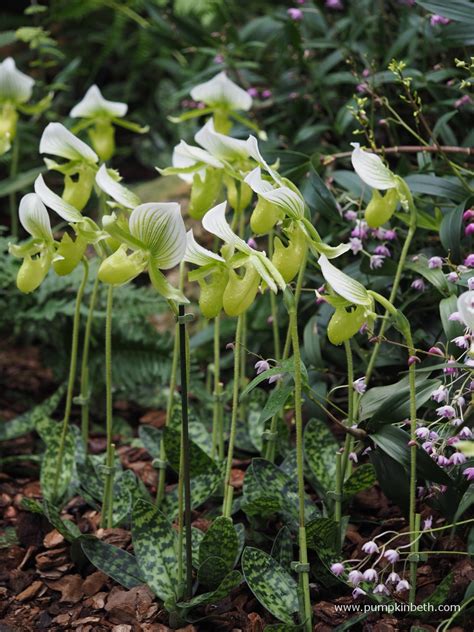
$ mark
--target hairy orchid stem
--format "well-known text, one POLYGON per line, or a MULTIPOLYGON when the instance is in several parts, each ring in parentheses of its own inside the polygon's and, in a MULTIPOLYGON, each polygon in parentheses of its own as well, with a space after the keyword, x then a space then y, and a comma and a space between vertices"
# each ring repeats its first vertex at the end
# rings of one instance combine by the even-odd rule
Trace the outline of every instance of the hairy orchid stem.
POLYGON ((77 292, 74 313, 69 372, 68 383, 63 421, 62 426, 57 458, 55 476, 53 486, 53 495, 56 499, 58 493, 59 483, 63 463, 66 440, 69 428, 70 417, 73 399, 74 385, 76 376, 80 318, 80 312, 84 291, 88 280, 89 266, 87 259, 83 258, 83 277, 77 292))
POLYGON ((213 346, 214 356, 214 363, 213 410, 212 437, 212 451, 211 455, 214 460, 218 455, 219 459, 224 459, 224 443, 222 421, 222 384, 220 380, 220 315, 217 315, 214 320, 213 346))
POLYGON ((342 471, 342 453, 338 451, 336 454, 336 466, 335 489, 334 516, 334 520, 337 525, 337 551, 340 551, 342 536, 341 529, 342 507, 343 480, 342 471))
POLYGON ((309 567, 307 549, 305 519, 305 495, 304 472, 303 438, 302 403, 302 385, 301 360, 297 321, 297 309, 296 302, 288 287, 285 291, 287 296, 294 364, 294 377, 295 389, 294 393, 295 403, 296 447, 299 506, 299 569, 300 583, 303 600, 302 622, 304 621, 305 630, 312 631, 309 579, 309 567))
POLYGON ((238 316, 234 346, 234 365, 233 386, 232 409, 230 431, 225 474, 224 481, 224 487, 223 516, 227 517, 231 517, 233 494, 233 488, 231 484, 232 463, 234 447, 236 435, 238 410, 239 410, 240 362, 240 352, 242 339, 243 319, 243 314, 238 316))
POLYGON ((90 405, 89 376, 89 354, 91 333, 93 318, 97 296, 99 281, 98 275, 96 277, 93 286, 90 300, 84 336, 82 357, 80 385, 80 399, 82 408, 81 413, 81 434, 87 452, 89 434, 89 419, 90 405))
MULTIPOLYGON (((350 339, 344 342, 346 358, 348 385, 348 415, 346 424, 350 429, 354 422, 354 387, 353 389, 354 375, 353 360, 350 339)), ((342 482, 346 478, 349 455, 352 443, 350 435, 347 434, 345 438, 344 448, 342 458, 342 482)))
MULTIPOLYGON (((274 356, 277 361, 280 359, 281 353, 281 346, 280 333, 278 323, 278 314, 276 296, 273 292, 270 292, 270 299, 271 313, 272 327, 274 350, 274 356)), ((268 248, 269 254, 268 254, 270 261, 272 258, 274 247, 274 235, 272 230, 268 236, 268 248)))
POLYGON ((112 528, 113 524, 113 490, 115 463, 115 447, 113 443, 113 411, 112 388, 112 327, 113 305, 113 286, 109 285, 107 292, 106 318, 105 325, 105 371, 106 393, 106 435, 107 441, 106 456, 105 479, 101 523, 102 527, 112 528))
MULTIPOLYGON (((14 191, 9 194, 9 207, 11 223, 11 232, 13 237, 18 238, 19 229, 18 224, 18 217, 16 199, 16 192, 14 191)), ((20 140, 19 142, 18 132, 12 143, 12 150, 9 174, 10 179, 12 180, 17 176, 19 160, 20 140)))

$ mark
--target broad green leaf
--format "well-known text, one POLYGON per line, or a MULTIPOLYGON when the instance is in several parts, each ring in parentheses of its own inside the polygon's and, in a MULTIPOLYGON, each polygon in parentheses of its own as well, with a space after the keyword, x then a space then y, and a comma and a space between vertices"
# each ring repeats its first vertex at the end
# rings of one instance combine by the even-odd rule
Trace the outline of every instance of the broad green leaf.
POLYGON ((454 523, 474 504, 474 485, 469 485, 469 486, 462 497, 461 501, 454 517, 454 523))
POLYGON ((472 197, 462 202, 455 208, 449 211, 445 214, 441 223, 439 234, 441 242, 447 253, 453 262, 460 263, 462 258, 461 247, 461 236, 463 224, 463 215, 464 211, 472 200, 472 197))
POLYGON ((322 366, 322 361, 320 339, 318 331, 318 324, 317 315, 311 317, 305 326, 304 331, 304 351, 307 362, 316 367, 322 366))
POLYGON ((454 352, 456 348, 453 342, 449 342, 456 337, 462 335, 464 330, 462 323, 455 321, 449 320, 449 316, 453 313, 457 311, 457 295, 454 294, 441 300, 439 304, 439 311, 441 320, 448 345, 448 352, 454 352))
POLYGON ((459 202, 464 198, 466 193, 464 188, 456 178, 438 177, 432 175, 422 174, 408 175, 405 179, 412 193, 418 193, 438 197, 445 198, 451 201, 459 202))
POLYGON ((216 589, 229 571, 227 562, 220 557, 216 556, 209 556, 198 566, 198 582, 209 589, 216 589))
POLYGON ((238 571, 233 571, 226 576, 218 587, 214 591, 198 595, 186 602, 180 602, 176 605, 183 608, 191 608, 213 603, 217 603, 229 595, 230 592, 240 584, 242 580, 242 574, 238 571))
POLYGON ((452 20, 473 25, 474 23, 474 7, 472 3, 467 0, 449 0, 449 3, 444 0, 416 0, 416 3, 424 8, 431 13, 441 15, 452 20))
POLYGON ((370 463, 366 463, 357 467, 345 483, 344 481, 343 491, 344 499, 348 499, 363 490, 373 486, 376 481, 376 476, 374 468, 370 463))
POLYGON ((209 557, 216 556, 222 559, 226 563, 227 571, 232 570, 238 550, 239 543, 237 534, 232 519, 223 516, 217 517, 207 531, 201 543, 199 550, 199 560, 201 564, 209 557))
POLYGON ((421 254, 415 261, 405 263, 405 268, 411 270, 427 279, 429 283, 445 296, 449 293, 449 285, 441 269, 437 268, 431 269, 428 265, 428 259, 421 254))
POLYGON ((339 450, 339 445, 327 426, 327 424, 321 420, 317 419, 311 419, 306 426, 304 433, 304 453, 306 461, 315 477, 318 485, 318 490, 325 495, 327 491, 335 489, 336 462, 335 457, 335 453, 339 450))
POLYGON ((132 516, 132 537, 135 555, 144 578, 153 592, 163 601, 175 599, 175 591, 177 587, 177 543, 176 534, 168 520, 155 506, 143 500, 138 500, 133 507, 132 516))
POLYGON ((295 623, 294 615, 299 611, 298 588, 296 581, 276 560, 266 553, 253 547, 245 547, 242 558, 242 568, 245 579, 250 589, 260 603, 265 608, 279 620, 291 625, 295 623))
POLYGON ((317 172, 313 165, 311 166, 309 176, 309 184, 311 188, 311 202, 307 201, 312 210, 323 215, 329 219, 336 219, 340 217, 338 207, 335 199, 333 195, 329 190, 322 179, 317 172))
POLYGON ((138 563, 135 557, 126 551, 110 544, 104 542, 92 536, 81 536, 81 546, 85 554, 92 564, 123 586, 129 589, 145 583, 138 563))
POLYGON ((334 551, 336 547, 338 528, 337 524, 332 518, 320 517, 314 519, 307 523, 306 528, 307 542, 309 547, 320 553, 325 548, 329 553, 334 551))
MULTIPOLYGON (((216 470, 216 465, 212 459, 193 441, 189 441, 189 460, 191 476, 195 476, 216 470)), ((180 431, 167 425, 163 430, 163 436, 167 458, 172 468, 179 473, 180 461, 180 453, 181 435, 180 431)))
POLYGON ((275 559, 280 564, 282 568, 289 572, 291 571, 291 564, 293 561, 293 548, 294 546, 290 530, 284 525, 279 531, 273 543, 271 551, 271 557, 275 559))
POLYGON ((26 434, 34 429, 37 423, 46 418, 49 418, 56 409, 65 391, 66 385, 63 384, 47 399, 40 404, 22 414, 8 422, 3 422, 0 426, 0 441, 7 441, 26 434))
MULTIPOLYGON (((196 476, 191 479, 191 504, 193 509, 197 508, 205 502, 217 489, 222 480, 222 474, 218 468, 214 468, 208 472, 196 476)), ((177 487, 166 494, 162 506, 163 511, 169 518, 174 520, 178 514, 178 496, 177 487)))
POLYGON ((140 482, 136 475, 130 470, 125 470, 118 475, 114 480, 113 519, 113 525, 117 526, 131 517, 131 513, 132 507, 135 501, 141 498, 147 499, 146 496, 148 492, 140 486, 140 482))
MULTIPOLYGON (((454 580, 454 572, 450 572, 449 574, 444 577, 432 593, 427 598, 422 601, 423 605, 429 605, 430 611, 436 611, 440 606, 446 602, 449 596, 454 580)), ((423 612, 425 616, 428 614, 429 610, 424 610, 423 612)))
POLYGON ((377 480, 384 494, 399 506, 404 513, 408 513, 409 503, 409 476, 406 468, 395 459, 385 452, 378 448, 370 452, 370 459, 376 470, 377 480))
POLYGON ((47 500, 52 502, 56 502, 66 494, 73 475, 73 471, 75 467, 75 444, 73 434, 68 430, 65 436, 62 464, 61 470, 59 471, 58 482, 56 489, 55 488, 59 450, 62 432, 62 423, 53 421, 49 419, 42 419, 36 425, 36 429, 43 440, 46 444, 46 450, 44 454, 41 467, 40 480, 43 497, 47 500))
POLYGON ((287 400, 294 390, 293 384, 288 384, 286 385, 279 385, 271 391, 263 409, 260 414, 259 421, 261 423, 266 421, 282 410, 285 405, 287 400))

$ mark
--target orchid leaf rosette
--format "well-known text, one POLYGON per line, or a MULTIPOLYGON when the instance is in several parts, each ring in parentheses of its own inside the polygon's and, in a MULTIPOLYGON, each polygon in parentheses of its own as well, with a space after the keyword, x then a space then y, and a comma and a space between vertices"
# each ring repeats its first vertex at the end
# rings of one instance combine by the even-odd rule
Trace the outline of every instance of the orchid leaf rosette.
POLYGON ((70 111, 70 117, 84 119, 76 126, 75 131, 87 128, 88 134, 93 147, 101 161, 107 161, 115 154, 115 124, 138 133, 145 133, 149 127, 143 127, 124 119, 128 110, 128 104, 121 102, 111 101, 104 98, 97 85, 92 85, 88 90, 83 99, 70 111))
POLYGON ((48 169, 58 171, 64 175, 64 188, 62 196, 65 202, 71 205, 80 211, 86 206, 91 194, 97 169, 98 156, 91 147, 78 138, 63 125, 59 123, 51 123, 45 128, 40 141, 40 153, 64 158, 67 162, 59 163, 49 158, 45 158, 45 162, 48 169))
POLYGON ((180 205, 176 203, 146 203, 138 206, 133 210, 128 221, 124 217, 118 218, 115 213, 103 217, 103 229, 121 244, 116 251, 103 261, 99 269, 99 279, 104 283, 116 286, 124 285, 146 270, 155 289, 168 300, 180 303, 188 302, 182 293, 169 283, 162 271, 173 268, 183 260, 186 247, 186 231, 181 215, 180 205))
POLYGON ((372 197, 365 211, 365 219, 370 228, 378 228, 388 221, 394 214, 399 203, 407 210, 411 195, 407 186, 403 179, 393 173, 383 162, 377 154, 363 150, 358 143, 351 143, 354 148, 351 158, 354 169, 363 182, 372 188, 372 197), (384 196, 379 192, 385 191, 384 196))
MULTIPOLYGON (((229 225, 225 216, 226 204, 225 202, 218 205, 206 213, 202 221, 203 227, 210 233, 221 239, 225 243, 221 250, 223 261, 215 259, 211 262, 207 261, 206 265, 210 264, 215 267, 217 263, 222 266, 221 275, 223 275, 224 260, 228 271, 228 281, 219 285, 219 290, 224 311, 230 316, 237 316, 245 312, 252 305, 262 281, 276 294, 279 289, 284 290, 286 286, 285 280, 277 269, 264 253, 253 249, 246 242, 236 235, 229 225), (243 275, 239 270, 243 267, 243 275)), ((218 301, 216 288, 215 300, 218 301)))
POLYGON ((331 343, 339 345, 353 337, 363 325, 371 322, 374 317, 374 302, 372 297, 363 285, 334 266, 325 255, 321 255, 318 261, 322 274, 332 293, 324 295, 325 299, 335 310, 329 322, 327 330, 328 337, 331 343))

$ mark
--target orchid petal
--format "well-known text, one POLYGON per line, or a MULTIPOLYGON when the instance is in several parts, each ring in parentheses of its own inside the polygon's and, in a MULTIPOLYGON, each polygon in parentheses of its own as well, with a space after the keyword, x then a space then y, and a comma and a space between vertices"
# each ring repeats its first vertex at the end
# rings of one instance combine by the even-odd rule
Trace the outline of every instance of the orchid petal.
POLYGON ((146 203, 139 206, 132 212, 129 222, 130 233, 144 244, 151 254, 155 265, 162 269, 170 269, 182 261, 186 250, 186 229, 182 218, 179 203, 146 203))
POLYGON ((253 250, 250 246, 233 232, 225 217, 226 202, 222 202, 211 209, 205 214, 202 220, 202 224, 205 230, 218 237, 227 244, 231 245, 246 254, 252 254, 253 250))
POLYGON ((375 189, 382 190, 390 189, 396 187, 397 182, 395 176, 384 164, 380 157, 376 154, 367 152, 360 148, 359 143, 351 143, 354 148, 351 158, 354 169, 364 183, 375 189))
POLYGON ((227 161, 238 160, 248 158, 249 154, 249 145, 247 140, 236 139, 221 133, 216 132, 214 126, 213 119, 209 119, 206 123, 195 135, 195 140, 216 159, 227 161))
POLYGON ((8 56, 0 65, 0 102, 10 101, 16 104, 21 104, 27 102, 31 97, 35 81, 30 77, 17 69, 13 58, 8 56))
POLYGON ((225 259, 219 255, 201 246, 195 239, 192 229, 187 232, 186 239, 187 237, 186 251, 183 259, 198 266, 204 266, 216 262, 220 262, 225 263, 225 259))
POLYGON ((46 184, 41 174, 37 178, 34 184, 34 188, 35 192, 46 206, 54 211, 63 219, 69 222, 82 222, 84 218, 78 210, 66 202, 59 196, 52 191, 46 184))
POLYGON ((70 115, 73 118, 93 118, 106 116, 112 118, 116 117, 120 118, 126 115, 129 106, 126 103, 110 101, 104 98, 98 86, 94 84, 89 88, 81 101, 71 110, 70 115))
POLYGON ((159 293, 167 299, 178 303, 185 304, 189 303, 189 301, 180 290, 171 285, 165 276, 160 270, 160 265, 156 264, 156 261, 152 260, 148 267, 148 272, 153 286, 156 290, 159 293))
POLYGON ((70 160, 96 163, 99 159, 96 153, 84 142, 78 138, 60 123, 49 123, 43 132, 40 142, 39 152, 62 157, 70 160))
POLYGON ((19 209, 19 220, 25 230, 35 238, 48 242, 53 240, 53 236, 51 228, 50 219, 46 208, 38 195, 34 193, 30 193, 23 196, 20 202, 19 209))
POLYGON ((457 308, 461 318, 467 328, 474 332, 474 291, 473 290, 462 293, 458 298, 457 301, 457 308))
MULTIPOLYGON (((223 168, 224 164, 219 160, 203 149, 188 144, 184 141, 181 141, 178 145, 174 147, 172 158, 172 164, 174 168, 183 169, 187 169, 196 165, 196 170, 201 170, 204 164, 217 168, 223 168)), ((193 181, 193 173, 180 173, 179 176, 184 180, 190 183, 193 181)))
POLYGON ((210 80, 194 87, 191 91, 191 97, 196 101, 200 101, 209 106, 223 106, 232 110, 241 110, 248 111, 252 105, 252 98, 247 92, 227 77, 226 72, 221 72, 210 80))
POLYGON ((361 305, 371 305, 372 301, 367 291, 363 285, 340 270, 330 263, 325 255, 321 255, 318 260, 324 278, 336 293, 354 304, 361 305))
POLYGON ((277 172, 273 170, 263 157, 260 151, 257 138, 251 135, 247 140, 247 144, 249 152, 250 157, 254 159, 257 163, 265 169, 277 183, 281 183, 281 178, 277 172))
POLYGON ((99 188, 121 205, 128 209, 132 209, 139 205, 141 201, 139 197, 120 183, 110 175, 110 170, 103 164, 97 172, 95 180, 99 188))
POLYGON ((261 178, 261 168, 257 167, 247 175, 244 181, 248 184, 257 195, 262 198, 280 208, 290 217, 294 219, 298 219, 303 217, 305 208, 304 201, 295 191, 286 186, 281 186, 274 188, 272 184, 261 178))

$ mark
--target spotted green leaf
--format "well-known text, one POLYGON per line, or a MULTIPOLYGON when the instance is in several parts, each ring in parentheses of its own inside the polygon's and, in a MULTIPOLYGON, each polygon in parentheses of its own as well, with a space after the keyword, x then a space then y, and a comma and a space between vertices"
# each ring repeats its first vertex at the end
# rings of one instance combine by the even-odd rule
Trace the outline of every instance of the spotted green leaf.
POLYGON ((250 589, 260 603, 279 620, 290 625, 295 624, 294 615, 299 611, 298 590, 297 583, 293 578, 276 560, 266 553, 253 547, 245 547, 242 558, 242 568, 245 579, 250 589))
MULTIPOLYGON (((193 509, 198 507, 204 503, 216 490, 221 482, 222 477, 219 469, 213 467, 209 472, 201 474, 192 478, 190 482, 191 490, 191 504, 193 509)), ((165 514, 171 519, 176 519, 178 512, 178 491, 176 486, 172 491, 167 493, 162 504, 162 508, 165 514)))
POLYGON ((429 605, 429 610, 434 611, 440 606, 445 603, 449 596, 452 586, 453 586, 454 576, 453 572, 451 572, 443 578, 441 582, 429 596, 423 602, 423 604, 429 605))
POLYGON ((307 523, 306 528, 307 543, 309 547, 317 551, 318 551, 323 547, 333 551, 336 545, 338 528, 336 522, 330 518, 323 517, 319 517, 307 523))
POLYGON ((274 624, 265 626, 264 632, 297 632, 303 629, 302 625, 275 624, 274 624))
POLYGON ((56 507, 51 503, 44 499, 41 502, 33 499, 23 498, 21 504, 24 509, 33 513, 43 514, 50 523, 67 541, 72 542, 81 536, 81 532, 75 523, 69 520, 64 520, 60 517, 60 513, 56 507))
POLYGON ((142 498, 150 500, 147 490, 139 484, 141 482, 131 470, 127 470, 120 473, 114 480, 113 526, 117 526, 130 517, 132 507, 134 502, 140 498, 142 498))
POLYGON ((219 586, 219 585, 229 571, 228 562, 220 557, 216 556, 209 556, 199 565, 198 572, 198 582, 207 588, 214 589, 219 586))
POLYGON ((130 589, 146 582, 141 573, 140 568, 135 557, 126 551, 117 547, 90 536, 82 536, 81 541, 81 546, 84 553, 94 566, 126 588, 130 589))
POLYGON ((284 525, 279 531, 273 543, 271 551, 271 555, 286 571, 290 572, 293 559, 293 542, 290 530, 284 525))
POLYGON ((135 554, 143 576, 152 591, 163 601, 174 599, 177 580, 177 541, 176 534, 168 520, 154 505, 140 499, 134 505, 132 513, 132 537, 135 554))
MULTIPOLYGON (((189 447, 190 473, 192 477, 217 469, 213 460, 195 443, 190 440, 189 447)), ((180 459, 180 451, 181 435, 180 431, 174 428, 168 426, 163 429, 163 436, 167 458, 172 468, 179 473, 180 459)))
POLYGON ((0 441, 5 441, 19 437, 33 430, 42 419, 49 418, 57 407, 65 391, 65 385, 63 384, 57 389, 53 395, 38 405, 19 416, 8 422, 0 424, 0 441))
POLYGON ((361 465, 355 470, 344 484, 343 491, 344 499, 348 499, 363 490, 373 486, 376 480, 375 470, 372 464, 367 463, 361 465))
POLYGON ((222 516, 216 518, 204 536, 199 549, 200 576, 203 577, 203 582, 207 585, 218 585, 228 572, 233 568, 236 557, 238 553, 239 543, 237 534, 231 519, 222 516), (215 559, 216 563, 215 567, 212 571, 212 580, 205 580, 203 566, 211 571, 210 566, 207 562, 209 558, 215 559))
POLYGON ((55 490, 55 482, 57 470, 58 456, 62 431, 62 424, 46 418, 42 418, 36 425, 36 429, 43 440, 46 444, 46 449, 42 460, 40 480, 43 497, 47 500, 55 503, 65 495, 72 479, 75 466, 75 442, 72 434, 69 430, 65 435, 62 465, 59 474, 57 486, 55 490))
POLYGON ((159 458, 160 454, 160 446, 162 435, 162 430, 154 427, 145 425, 139 427, 139 436, 145 448, 148 452, 153 458, 159 458))
POLYGON ((214 591, 205 593, 198 595, 186 602, 180 602, 176 605, 183 608, 191 608, 212 603, 217 603, 227 596, 231 591, 240 584, 242 580, 242 574, 238 571, 235 570, 231 572, 223 579, 221 583, 214 591))
POLYGON ((306 426, 304 434, 304 450, 305 458, 314 476, 318 492, 325 496, 327 491, 335 489, 336 464, 335 454, 339 447, 338 443, 324 421, 317 419, 311 419, 306 426))
POLYGON ((195 420, 196 421, 190 421, 189 426, 189 436, 192 441, 208 455, 210 456, 212 452, 212 435, 206 429, 203 423, 199 421, 195 420))

